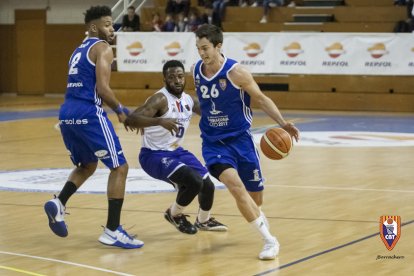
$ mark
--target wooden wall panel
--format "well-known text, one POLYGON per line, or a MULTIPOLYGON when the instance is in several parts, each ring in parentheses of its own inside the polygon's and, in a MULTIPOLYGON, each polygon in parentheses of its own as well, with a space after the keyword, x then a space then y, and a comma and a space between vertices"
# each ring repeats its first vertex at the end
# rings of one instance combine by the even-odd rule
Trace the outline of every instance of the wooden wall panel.
POLYGON ((45 36, 46 14, 46 10, 15 10, 15 16, 17 63, 17 92, 21 95, 39 95, 44 93, 45 89, 45 36))
POLYGON ((73 25, 50 24, 46 25, 45 48, 45 77, 46 81, 45 92, 52 94, 64 94, 66 89, 68 62, 71 55, 75 48, 79 46, 85 37, 85 26, 81 24, 73 25))
POLYGON ((15 25, 0 25, 0 37, 3 38, 0 44, 0 93, 15 93, 17 90, 16 65, 16 48, 15 25))

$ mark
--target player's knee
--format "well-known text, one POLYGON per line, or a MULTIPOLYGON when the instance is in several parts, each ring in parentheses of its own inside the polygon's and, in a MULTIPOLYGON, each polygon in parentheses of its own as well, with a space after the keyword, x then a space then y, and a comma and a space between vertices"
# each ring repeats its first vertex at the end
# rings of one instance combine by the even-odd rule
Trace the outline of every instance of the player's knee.
POLYGON ((170 175, 170 180, 174 183, 178 185, 178 188, 185 187, 186 190, 190 193, 194 194, 198 194, 203 186, 203 180, 199 173, 193 169, 187 166, 183 166, 177 170, 171 177, 170 175))
POLYGON ((112 171, 121 176, 125 176, 126 177, 128 173, 129 167, 127 163, 124 163, 124 164, 116 168, 112 169, 112 171))
POLYGON ((205 177, 207 178, 203 179, 203 186, 202 188, 203 192, 212 193, 214 193, 215 187, 215 186, 210 177, 205 177))

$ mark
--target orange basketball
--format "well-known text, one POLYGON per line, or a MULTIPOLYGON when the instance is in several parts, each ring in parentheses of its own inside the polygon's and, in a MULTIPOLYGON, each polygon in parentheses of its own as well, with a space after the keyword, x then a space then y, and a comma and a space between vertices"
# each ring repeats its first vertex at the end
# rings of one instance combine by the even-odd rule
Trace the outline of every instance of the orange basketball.
POLYGON ((260 144, 261 149, 265 156, 273 160, 279 160, 284 158, 288 155, 291 150, 293 145, 291 136, 288 132, 281 128, 272 128, 267 130, 261 139, 260 144))

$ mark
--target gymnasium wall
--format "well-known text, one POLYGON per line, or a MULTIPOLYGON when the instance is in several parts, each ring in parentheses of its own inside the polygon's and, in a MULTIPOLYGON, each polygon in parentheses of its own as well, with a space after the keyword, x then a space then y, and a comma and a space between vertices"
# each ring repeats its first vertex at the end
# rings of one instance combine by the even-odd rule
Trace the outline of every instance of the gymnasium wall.
MULTIPOLYGON (((73 50, 84 37, 85 28, 83 22, 85 10, 93 5, 104 5, 113 6, 116 1, 112 0, 15 0, 11 1, 0 1, 0 38, 6 38, 1 40, 0 47, 0 93, 38 94, 49 93, 64 93, 66 80, 67 62, 73 50), (30 14, 41 14, 44 22, 42 31, 33 30, 34 26, 30 27, 30 20, 36 20, 30 14), (17 36, 16 17, 17 12, 24 24, 21 30, 17 36), (32 78, 26 78, 17 72, 25 69, 32 70, 33 74, 32 78), (36 52, 29 46, 18 45, 17 40, 29 43, 36 43, 36 52), (34 39, 29 38, 26 34, 34 35, 34 39), (19 50, 23 55, 25 60, 20 60, 21 56, 19 50), (36 76, 37 73, 42 73, 42 77, 36 76), (25 83, 18 82, 23 78, 25 83), (32 86, 34 91, 29 91, 32 86)), ((37 19, 35 24, 39 27, 43 23, 37 19)))

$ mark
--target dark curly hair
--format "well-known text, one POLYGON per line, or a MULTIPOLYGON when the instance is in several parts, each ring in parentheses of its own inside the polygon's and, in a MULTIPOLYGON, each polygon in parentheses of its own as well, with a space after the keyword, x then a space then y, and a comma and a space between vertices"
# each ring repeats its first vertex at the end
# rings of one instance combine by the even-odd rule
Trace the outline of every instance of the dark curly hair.
POLYGON ((111 16, 112 14, 112 13, 111 9, 107 6, 91 6, 86 12, 84 22, 85 20, 85 24, 87 24, 92 21, 100 18, 106 16, 111 16))
POLYGON ((180 61, 176 60, 170 60, 166 62, 163 67, 163 75, 166 76, 166 73, 169 68, 176 67, 180 67, 185 71, 184 65, 180 61))

